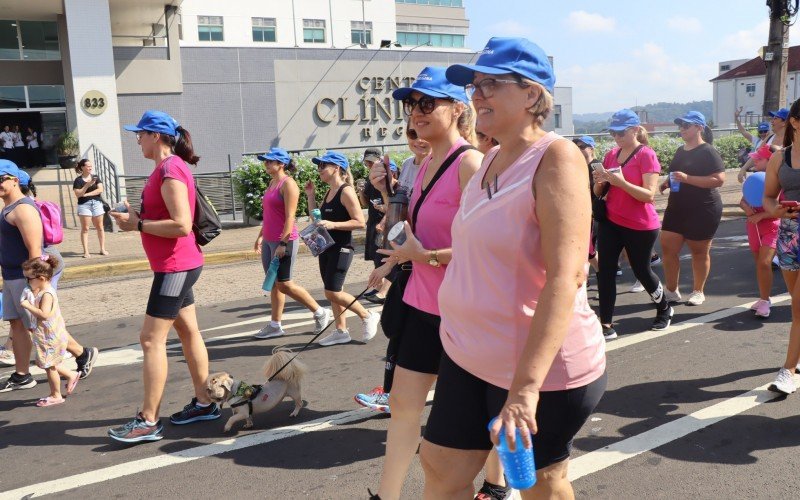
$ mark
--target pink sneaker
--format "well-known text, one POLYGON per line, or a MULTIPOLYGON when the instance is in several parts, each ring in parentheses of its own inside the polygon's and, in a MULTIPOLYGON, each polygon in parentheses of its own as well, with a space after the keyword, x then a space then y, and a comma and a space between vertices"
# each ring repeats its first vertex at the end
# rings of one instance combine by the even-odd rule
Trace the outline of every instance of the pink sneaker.
POLYGON ((759 300, 755 312, 755 316, 763 318, 768 318, 770 315, 771 301, 767 300, 759 300))

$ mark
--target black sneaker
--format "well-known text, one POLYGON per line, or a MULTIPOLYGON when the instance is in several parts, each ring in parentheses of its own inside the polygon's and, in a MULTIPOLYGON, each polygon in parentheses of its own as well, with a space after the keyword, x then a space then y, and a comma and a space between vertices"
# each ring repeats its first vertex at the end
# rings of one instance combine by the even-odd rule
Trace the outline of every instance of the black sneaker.
POLYGON ((9 378, 2 382, 0 382, 0 393, 14 390, 27 389, 31 388, 37 385, 37 383, 30 374, 20 375, 18 373, 14 372, 9 378))
POLYGON ((217 419, 221 417, 217 404, 212 402, 209 406, 202 408, 197 406, 197 398, 192 398, 191 402, 184 407, 183 410, 170 416, 170 423, 177 425, 182 425, 200 421, 217 419))
POLYGON ((602 326, 602 330, 605 340, 610 340, 615 339, 619 336, 618 335, 613 326, 602 326))
POLYGON ((511 488, 497 485, 484 481, 483 485, 474 498, 476 500, 507 500, 512 492, 511 488))
POLYGON ((670 326, 674 312, 674 310, 670 305, 668 308, 662 311, 658 311, 656 318, 650 330, 658 331, 665 330, 670 326))
POLYGON ((385 304, 385 297, 381 297, 376 294, 374 294, 364 298, 368 301, 368 302, 381 305, 385 304))
POLYGON ((378 291, 377 289, 373 289, 373 290, 367 292, 362 295, 362 298, 365 298, 373 296, 378 293, 378 291))
POLYGON ((163 426, 159 420, 156 424, 151 426, 147 424, 141 413, 138 413, 133 420, 119 427, 109 429, 107 433, 109 437, 118 441, 128 443, 133 443, 147 441, 155 441, 163 439, 163 426))
POLYGON ((84 349, 84 353, 80 357, 76 359, 77 370, 80 374, 80 379, 86 379, 91 373, 93 366, 97 359, 100 351, 95 347, 88 347, 84 349))
POLYGON ((651 266, 653 266, 658 265, 662 263, 662 260, 658 253, 654 253, 651 255, 650 262, 651 266))

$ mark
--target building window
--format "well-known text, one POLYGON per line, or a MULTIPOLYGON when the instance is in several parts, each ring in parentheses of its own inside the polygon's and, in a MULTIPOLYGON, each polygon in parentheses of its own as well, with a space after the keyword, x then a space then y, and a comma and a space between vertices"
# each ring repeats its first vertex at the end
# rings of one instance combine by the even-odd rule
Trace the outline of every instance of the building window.
POLYGON ((32 21, 20 21, 20 30, 22 41, 23 55, 23 59, 28 60, 61 60, 57 27, 56 22, 32 21))
POLYGON ((561 105, 555 105, 554 108, 554 128, 559 130, 562 126, 562 112, 561 105))
POLYGON ((32 85, 27 87, 28 92, 29 108, 35 108, 66 107, 66 103, 64 86, 60 85, 32 85))
POLYGON ((223 16, 198 16, 198 39, 201 41, 224 41, 223 20, 223 16))
POLYGON ((756 84, 754 83, 748 83, 750 84, 746 84, 746 86, 745 90, 747 93, 752 95, 755 94, 756 90, 756 84))
POLYGON ((24 86, 0 86, 0 109, 5 109, 26 108, 26 102, 24 86))
POLYGON ((325 20, 303 19, 303 37, 305 43, 325 43, 325 20))
POLYGON ((361 44, 372 45, 372 22, 351 21, 351 43, 356 44, 361 44))
POLYGON ((465 44, 466 28, 451 26, 428 25, 418 24, 398 23, 396 26, 398 44, 411 46, 428 45, 436 47, 451 48, 464 48, 465 44))
POLYGON ((730 70, 730 65, 728 64, 724 64, 726 65, 720 65, 720 71, 726 71, 730 70))
POLYGON ((463 0, 395 0, 396 3, 407 4, 430 5, 436 6, 453 7, 463 7, 463 0))
POLYGON ((254 17, 252 20, 252 34, 254 42, 276 42, 276 18, 258 18, 254 17))
POLYGON ((21 58, 20 53, 20 46, 18 37, 17 22, 10 20, 0 20, 0 59, 5 60, 18 60, 21 58))

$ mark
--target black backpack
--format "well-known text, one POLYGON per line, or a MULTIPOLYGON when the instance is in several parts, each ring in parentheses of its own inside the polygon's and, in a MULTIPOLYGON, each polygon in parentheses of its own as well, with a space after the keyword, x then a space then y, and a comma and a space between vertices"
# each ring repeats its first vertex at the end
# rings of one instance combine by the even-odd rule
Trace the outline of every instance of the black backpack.
POLYGON ((197 242, 200 246, 204 246, 218 236, 222 230, 222 225, 218 214, 212 203, 201 191, 195 178, 196 198, 195 212, 192 229, 197 242))

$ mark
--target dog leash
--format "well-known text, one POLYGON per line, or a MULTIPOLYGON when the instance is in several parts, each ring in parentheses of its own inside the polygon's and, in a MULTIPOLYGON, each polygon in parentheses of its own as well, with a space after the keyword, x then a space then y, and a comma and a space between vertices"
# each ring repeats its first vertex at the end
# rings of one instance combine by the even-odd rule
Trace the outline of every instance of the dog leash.
MULTIPOLYGON (((332 325, 333 325, 338 318, 334 317, 334 319, 317 334, 304 346, 288 361, 270 377, 268 378, 268 382, 270 382, 285 368, 298 356, 306 349, 321 335, 332 325)), ((371 288, 369 286, 362 291, 362 292, 358 294, 350 304, 345 307, 343 314, 360 298, 371 288)))

